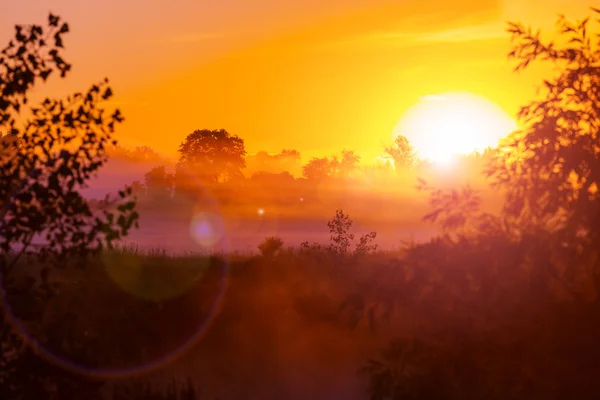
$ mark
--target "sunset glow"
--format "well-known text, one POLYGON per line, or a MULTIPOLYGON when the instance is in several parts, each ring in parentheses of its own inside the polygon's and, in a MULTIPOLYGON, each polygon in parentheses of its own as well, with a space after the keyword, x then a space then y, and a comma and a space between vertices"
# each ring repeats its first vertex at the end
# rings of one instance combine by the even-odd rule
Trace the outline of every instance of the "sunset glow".
POLYGON ((401 1, 397 0, 128 0, 124 1, 8 0, 0 12, 0 158, 0 398, 11 399, 311 399, 588 399, 600 392, 597 343, 600 296, 600 130, 600 9, 584 0, 401 1))
POLYGON ((483 97, 468 93, 444 93, 422 97, 418 103, 407 110, 394 129, 393 136, 404 135, 415 148, 419 157, 444 165, 451 163, 454 156, 483 150, 488 147, 496 147, 500 139, 516 129, 516 122, 500 107, 491 101, 483 97))

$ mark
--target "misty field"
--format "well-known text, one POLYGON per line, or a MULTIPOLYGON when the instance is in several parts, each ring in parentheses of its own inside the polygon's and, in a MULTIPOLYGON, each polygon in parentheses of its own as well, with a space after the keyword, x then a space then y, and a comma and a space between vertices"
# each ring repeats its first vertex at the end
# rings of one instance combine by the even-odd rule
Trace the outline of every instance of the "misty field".
POLYGON ((54 271, 48 281, 60 284, 54 297, 43 304, 16 296, 8 300, 15 317, 42 316, 28 327, 26 336, 44 347, 56 363, 65 363, 84 377, 77 383, 86 388, 86 374, 114 374, 105 390, 126 391, 127 387, 188 377, 201 391, 201 398, 291 398, 362 398, 369 388, 376 394, 404 384, 408 398, 462 398, 465 393, 480 398, 542 398, 560 398, 574 386, 591 392, 596 386, 596 338, 600 330, 595 308, 584 306, 530 265, 516 263, 518 246, 497 236, 485 239, 490 246, 467 241, 460 245, 442 237, 419 245, 408 246, 394 253, 336 246, 336 242, 293 249, 266 240, 261 255, 199 256, 170 256, 161 251, 142 252, 131 247, 108 250, 86 261, 83 270, 77 264, 54 271), (151 373, 135 379, 140 372, 151 373), (411 379, 399 379, 398 373, 411 379))

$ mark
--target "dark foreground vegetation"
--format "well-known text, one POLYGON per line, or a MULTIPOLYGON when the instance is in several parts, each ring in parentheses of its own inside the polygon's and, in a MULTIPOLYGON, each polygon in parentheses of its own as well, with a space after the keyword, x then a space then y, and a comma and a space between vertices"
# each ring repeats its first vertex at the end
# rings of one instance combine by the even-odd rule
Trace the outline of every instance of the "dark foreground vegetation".
POLYGON ((135 224, 139 216, 129 188, 121 192, 110 212, 93 211, 77 190, 103 162, 114 125, 122 119, 118 111, 106 120, 97 104, 112 95, 105 83, 64 102, 47 101, 24 128, 18 128, 14 116, 25 103, 26 93, 37 79, 45 79, 51 70, 66 74, 70 68, 60 57, 61 37, 69 28, 51 15, 49 37, 40 27, 18 28, 16 40, 0 58, 0 121, 12 135, 3 141, 0 197, 2 212, 0 232, 3 323, 0 327, 0 399, 137 399, 290 398, 453 399, 595 399, 600 391, 600 346, 600 191, 600 44, 585 22, 572 24, 561 18, 558 26, 571 42, 564 47, 542 43, 537 35, 519 25, 510 25, 519 70, 538 58, 553 60, 560 68, 557 76, 544 82, 545 97, 523 108, 519 116, 524 127, 506 139, 506 152, 489 160, 488 181, 506 196, 503 209, 497 214, 482 213, 479 193, 467 188, 444 193, 423 183, 420 189, 430 194, 431 212, 425 218, 440 225, 443 233, 425 243, 410 243, 395 253, 377 251, 376 232, 354 238, 351 219, 340 209, 329 223, 330 244, 305 244, 293 250, 276 238, 269 238, 259 247, 260 255, 170 256, 159 251, 146 254, 115 245, 135 224), (34 235, 43 235, 48 243, 38 252, 29 251, 34 235), (74 139, 79 146, 66 146, 74 139))

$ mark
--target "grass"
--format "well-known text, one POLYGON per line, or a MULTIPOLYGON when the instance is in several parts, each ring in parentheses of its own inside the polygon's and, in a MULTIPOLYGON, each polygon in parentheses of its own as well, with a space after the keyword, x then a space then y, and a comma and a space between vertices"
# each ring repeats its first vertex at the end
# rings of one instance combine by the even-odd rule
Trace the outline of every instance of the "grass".
POLYGON ((159 366, 156 372, 165 379, 188 377, 209 397, 238 398, 245 393, 268 398, 338 396, 350 386, 363 399, 370 383, 372 392, 390 390, 391 384, 412 392, 424 378, 430 387, 445 387, 463 394, 492 389, 507 396, 501 398, 540 398, 515 396, 525 379, 534 382, 533 393, 563 392, 568 386, 581 388, 583 394, 595 387, 591 380, 592 366, 597 356, 593 339, 600 329, 591 307, 564 296, 548 278, 536 272, 536 264, 522 265, 519 247, 499 237, 472 239, 458 245, 441 238, 418 244, 408 244, 403 250, 356 254, 339 254, 320 247, 294 248, 283 246, 265 256, 241 253, 230 255, 169 254, 160 248, 143 250, 133 245, 116 247, 89 260, 86 268, 57 271, 55 276, 69 276, 56 296, 43 304, 42 331, 53 329, 51 322, 68 312, 79 317, 69 326, 71 341, 91 343, 92 355, 70 353, 54 343, 47 345, 66 358, 99 363, 106 368, 145 366, 173 353, 189 339, 201 333, 193 347, 187 348, 173 364, 159 366), (411 368, 421 374, 400 383, 381 379, 399 368, 411 368), (472 369, 461 370, 444 366, 456 361, 472 369), (470 383, 474 376, 488 385, 486 390, 470 383), (355 374, 363 366, 364 375, 355 374), (411 344, 416 337, 423 343, 411 344), (516 373, 525 367, 527 374, 516 373))

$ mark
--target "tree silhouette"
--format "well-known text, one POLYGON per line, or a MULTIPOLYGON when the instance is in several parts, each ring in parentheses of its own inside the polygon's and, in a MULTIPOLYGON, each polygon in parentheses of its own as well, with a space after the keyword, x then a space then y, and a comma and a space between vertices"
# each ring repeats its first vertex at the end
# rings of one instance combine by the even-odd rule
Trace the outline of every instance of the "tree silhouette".
MULTIPOLYGON (((568 265, 590 265, 597 256, 600 240, 600 35, 590 35, 588 25, 589 17, 576 23, 569 22, 564 16, 560 16, 557 26, 568 44, 561 46, 553 42, 543 43, 538 33, 520 24, 510 23, 508 30, 515 45, 509 56, 518 62, 515 71, 521 71, 533 62, 539 60, 551 62, 559 67, 557 75, 543 82, 544 98, 534 101, 520 109, 518 116, 523 127, 512 134, 504 144, 504 156, 495 158, 487 172, 495 184, 507 192, 504 214, 524 225, 557 232, 559 242, 581 250, 565 255, 568 265)), ((600 270, 593 268, 597 286, 600 287, 600 270)), ((593 9, 597 15, 600 10, 593 9)))
POLYGON ((165 159, 152 148, 148 146, 136 146, 131 152, 131 158, 135 161, 141 162, 142 161, 164 161, 165 159))
MULTIPOLYGON (((71 68, 61 57, 62 35, 69 30, 67 23, 61 23, 59 17, 50 15, 48 31, 37 25, 27 27, 17 26, 15 38, 0 54, 0 122, 16 140, 2 140, 3 152, 11 156, 0 158, 0 206, 2 211, 0 223, 0 247, 5 255, 13 245, 20 244, 25 250, 36 235, 43 234, 46 240, 44 252, 63 256, 73 251, 80 253, 99 247, 126 234, 137 219, 133 202, 123 203, 119 209, 119 219, 107 212, 104 219, 92 214, 87 202, 78 192, 106 161, 106 147, 111 143, 115 125, 124 120, 118 109, 109 115, 99 104, 113 95, 107 80, 91 87, 87 93, 78 93, 63 100, 45 99, 41 105, 31 108, 32 118, 26 120, 21 126, 17 125, 17 115, 24 105, 28 104, 28 94, 40 80, 45 80, 55 70, 64 78, 71 68)), ((10 268, 4 255, 1 273, 6 274, 10 268)), ((121 198, 127 198, 130 188, 119 193, 121 198)))
POLYGON ((302 172, 304 177, 309 180, 322 180, 328 178, 332 174, 331 168, 331 164, 330 160, 326 157, 322 157, 320 158, 314 157, 302 168, 302 172))
POLYGON ((288 160, 299 161, 301 157, 301 156, 300 152, 294 149, 283 149, 277 157, 283 159, 288 160))
POLYGON ((260 151, 246 159, 247 169, 253 172, 264 172, 275 173, 288 172, 293 173, 297 171, 301 160, 301 155, 297 150, 289 149, 283 149, 280 153, 272 155, 264 151, 260 151))
MULTIPOLYGON (((51 75, 57 73, 64 78, 72 68, 62 57, 63 35, 69 32, 69 26, 57 16, 49 14, 47 29, 39 25, 16 26, 15 38, 0 53, 0 128, 9 134, 0 140, 0 267, 0 290, 3 301, 16 295, 25 300, 44 300, 53 293, 49 280, 49 260, 65 267, 65 260, 102 249, 123 236, 138 222, 134 201, 130 201, 131 188, 121 191, 118 198, 107 198, 105 202, 115 208, 117 212, 93 212, 88 202, 79 192, 106 161, 108 145, 117 143, 112 138, 115 126, 124 120, 119 110, 109 111, 101 105, 102 101, 110 99, 113 94, 107 79, 93 86, 86 93, 77 93, 62 100, 46 98, 41 104, 30 108, 30 115, 19 114, 29 103, 29 93, 51 75), (44 266, 37 279, 26 271, 20 271, 32 284, 20 285, 14 278, 14 270, 37 236, 45 240, 37 253, 27 255, 29 260, 36 259, 44 266)), ((71 392, 79 391, 82 396, 92 399, 91 394, 84 391, 85 383, 37 358, 12 329, 4 305, 0 309, 0 346, 2 353, 0 360, 0 398, 48 398, 43 380, 48 379, 57 386, 59 395, 70 384, 71 392)), ((98 383, 86 386, 90 390, 96 390, 98 383)))
POLYGON ((189 172, 201 179, 211 183, 215 183, 243 176, 241 170, 246 166, 245 157, 246 153, 243 140, 236 135, 232 135, 224 129, 216 130, 208 130, 204 129, 195 131, 186 137, 185 141, 180 145, 179 150, 180 155, 176 174, 181 175, 184 168, 189 172))
POLYGON ((348 150, 343 150, 340 158, 339 167, 339 171, 341 176, 345 178, 357 169, 360 158, 354 151, 348 150))
POLYGON ((405 136, 398 135, 395 139, 393 144, 384 148, 384 151, 388 158, 392 159, 394 163, 395 169, 402 169, 411 168, 415 165, 416 159, 416 155, 415 151, 410 144, 408 140, 405 136))
POLYGON ((131 183, 132 194, 135 196, 142 195, 146 193, 144 184, 137 180, 136 180, 131 183))
POLYGON ((148 195, 158 200, 163 201, 172 195, 174 180, 173 174, 167 173, 164 165, 155 167, 145 174, 144 179, 148 195))

